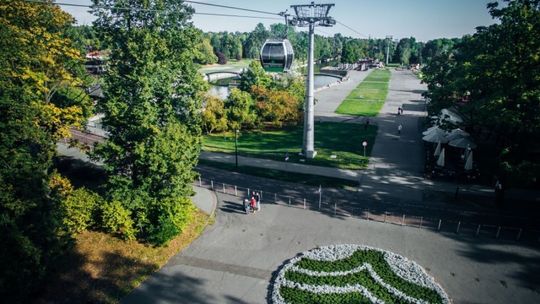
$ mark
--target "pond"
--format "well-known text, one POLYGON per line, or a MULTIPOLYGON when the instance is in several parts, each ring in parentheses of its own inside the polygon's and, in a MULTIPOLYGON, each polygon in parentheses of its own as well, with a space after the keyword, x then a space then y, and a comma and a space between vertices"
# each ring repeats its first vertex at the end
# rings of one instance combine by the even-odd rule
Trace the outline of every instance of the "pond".
MULTIPOLYGON (((209 94, 217 97, 223 99, 227 98, 229 94, 229 88, 227 84, 235 78, 227 78, 225 79, 221 79, 219 82, 220 85, 210 85, 209 94)), ((315 80, 314 87, 316 89, 323 87, 330 84, 336 83, 339 79, 335 77, 320 75, 315 75, 314 80, 315 80)))

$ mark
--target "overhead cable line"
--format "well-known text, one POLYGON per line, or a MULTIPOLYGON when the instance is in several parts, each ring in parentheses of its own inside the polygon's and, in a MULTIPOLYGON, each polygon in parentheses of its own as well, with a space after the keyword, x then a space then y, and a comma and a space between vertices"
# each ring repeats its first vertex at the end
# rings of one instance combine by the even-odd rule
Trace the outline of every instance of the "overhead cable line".
POLYGON ((231 17, 250 18, 260 19, 275 20, 282 20, 282 18, 273 17, 257 16, 243 15, 229 14, 209 13, 199 12, 195 12, 192 14, 201 15, 216 16, 231 17))
POLYGON ((368 38, 369 37, 365 35, 351 27, 350 27, 343 23, 338 20, 336 20, 337 23, 356 33, 361 36, 366 37, 364 38, 368 38))
POLYGON ((245 8, 230 6, 217 4, 207 3, 203 2, 195 1, 184 0, 184 2, 189 3, 201 5, 211 6, 224 8, 231 9, 246 11, 259 13, 263 14, 276 15, 280 16, 280 14, 278 13, 269 12, 265 11, 249 9, 245 8))
MULTIPOLYGON (((277 20, 282 20, 282 18, 261 16, 257 16, 230 14, 211 13, 199 12, 196 11, 192 14, 199 15, 218 16, 227 17, 250 18, 258 19, 277 20)), ((67 3, 57 2, 50 3, 52 2, 46 2, 42 0, 25 0, 30 3, 45 4, 55 4, 61 6, 81 7, 90 8, 95 7, 90 5, 67 3)), ((165 10, 147 9, 143 9, 128 7, 108 7, 111 9, 132 11, 155 12, 162 12, 165 10)), ((97 8, 108 8, 101 6, 97 6, 97 8)), ((279 15, 278 13, 273 15, 279 15)))

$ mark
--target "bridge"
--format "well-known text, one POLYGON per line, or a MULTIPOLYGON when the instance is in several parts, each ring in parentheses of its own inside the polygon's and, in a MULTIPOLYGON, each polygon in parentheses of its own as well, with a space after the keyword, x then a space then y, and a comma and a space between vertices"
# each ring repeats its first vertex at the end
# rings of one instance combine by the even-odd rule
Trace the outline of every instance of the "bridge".
POLYGON ((240 77, 240 76, 243 71, 244 70, 239 70, 241 71, 219 71, 204 73, 204 76, 205 80, 209 82, 221 79, 235 77, 240 77))

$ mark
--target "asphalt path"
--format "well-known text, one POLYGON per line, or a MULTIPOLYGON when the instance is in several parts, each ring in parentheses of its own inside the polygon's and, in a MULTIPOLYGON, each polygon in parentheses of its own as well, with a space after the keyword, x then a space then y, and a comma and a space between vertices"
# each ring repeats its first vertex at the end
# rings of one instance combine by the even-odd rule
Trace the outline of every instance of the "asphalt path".
POLYGON ((354 217, 334 217, 315 211, 262 202, 262 211, 248 215, 244 214, 238 197, 218 193, 217 217, 214 225, 206 229, 203 235, 182 252, 173 258, 160 270, 143 283, 121 302, 126 303, 267 303, 272 279, 275 272, 285 261, 306 250, 323 245, 352 243, 371 246, 395 252, 419 263, 446 291, 455 303, 540 303, 539 288, 540 250, 513 243, 506 243, 485 239, 458 237, 454 234, 367 221, 354 217))

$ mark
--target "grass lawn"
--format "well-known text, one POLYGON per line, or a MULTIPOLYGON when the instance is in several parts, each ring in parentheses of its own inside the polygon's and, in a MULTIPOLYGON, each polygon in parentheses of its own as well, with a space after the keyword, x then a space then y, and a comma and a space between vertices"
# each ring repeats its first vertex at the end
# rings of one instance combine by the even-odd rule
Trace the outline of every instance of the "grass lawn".
POLYGON ((376 116, 382 107, 387 97, 389 80, 391 76, 391 72, 387 69, 378 69, 371 72, 349 95, 345 98, 335 112, 341 114, 363 116, 376 116))
POLYGON ((233 171, 248 175, 284 181, 313 186, 321 186, 324 188, 340 188, 349 189, 358 186, 358 183, 354 181, 342 179, 315 175, 295 173, 277 170, 239 165, 237 169, 234 164, 211 161, 201 159, 199 162, 200 165, 207 166, 232 172, 233 171))
POLYGON ((236 70, 240 68, 244 68, 249 66, 249 65, 253 59, 243 59, 239 61, 233 60, 228 61, 227 64, 222 65, 218 64, 207 65, 199 67, 199 71, 204 73, 219 72, 225 71, 236 70))
MULTIPOLYGON (((321 166, 336 167, 346 169, 363 169, 367 167, 369 157, 375 138, 377 130, 376 126, 370 125, 366 130, 363 124, 319 122, 315 124, 315 149, 318 155, 313 159, 305 159, 297 154, 301 151, 303 136, 303 126, 290 127, 281 130, 242 132, 238 141, 238 151, 240 155, 284 161, 285 155, 288 151, 290 157, 289 162, 294 162, 321 166), (366 157, 364 157, 362 143, 365 139, 369 142, 366 151, 366 157), (337 158, 331 158, 333 154, 337 158)), ((208 151, 230 153, 234 153, 235 149, 234 133, 213 134, 205 136, 203 140, 203 150, 208 151)))
POLYGON ((90 231, 83 232, 76 237, 74 248, 63 258, 61 267, 55 270, 44 289, 44 293, 40 296, 38 303, 119 303, 120 299, 136 287, 150 275, 159 269, 174 255, 183 249, 199 236, 211 219, 201 211, 196 211, 181 235, 174 239, 165 247, 154 247, 133 241, 124 241, 105 233, 90 231))

